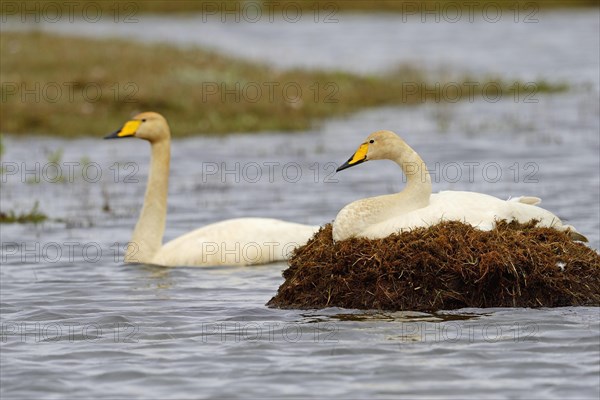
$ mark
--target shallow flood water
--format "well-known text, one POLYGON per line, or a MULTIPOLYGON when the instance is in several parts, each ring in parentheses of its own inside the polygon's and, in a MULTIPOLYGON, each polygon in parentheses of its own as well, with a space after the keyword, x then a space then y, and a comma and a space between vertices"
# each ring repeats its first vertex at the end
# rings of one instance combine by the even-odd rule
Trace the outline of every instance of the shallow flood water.
MULTIPOLYGON (((99 138, 69 141, 54 139, 26 140, 7 137, 5 161, 29 166, 39 160, 42 171, 49 154, 64 149, 60 165, 70 162, 98 166, 103 178, 74 167, 74 182, 53 183, 40 171, 41 183, 22 183, 19 175, 4 176, 2 208, 26 210, 38 199, 44 212, 63 220, 36 226, 2 226, 2 395, 20 398, 56 398, 70 396, 157 398, 212 398, 338 396, 350 398, 410 396, 428 398, 598 398, 600 318, 598 307, 573 307, 554 309, 468 309, 432 314, 363 312, 337 309, 298 311, 269 309, 264 306, 279 286, 285 263, 243 268, 166 268, 122 265, 119 257, 135 222, 142 200, 148 163, 148 144, 137 140, 102 142, 99 138), (115 176, 114 162, 119 162, 119 176, 115 176), (111 212, 101 211, 106 202, 111 212)), ((333 167, 344 162, 374 125, 398 130, 423 156, 434 174, 434 189, 460 189, 486 192, 503 198, 522 194, 542 196, 545 206, 588 235, 592 248, 599 247, 598 184, 598 124, 595 111, 581 109, 581 96, 547 96, 522 115, 513 103, 466 103, 410 109, 388 108, 363 112, 349 118, 326 122, 319 130, 297 134, 273 134, 179 140, 174 142, 166 239, 211 222, 242 215, 267 216, 314 224, 329 223, 344 204, 358 198, 401 189, 403 180, 397 167, 387 162, 372 162, 332 176, 333 167), (552 119, 559 108, 564 116, 565 127, 552 119), (446 112, 443 134, 435 116, 446 112), (541 116, 525 122, 520 119, 538 111, 541 116), (500 166, 502 178, 496 182, 495 166, 500 166), (455 182, 456 164, 462 176, 455 182), (515 162, 520 175, 515 183, 515 162), (473 165, 472 182, 467 165, 473 165)))
MULTIPOLYGON (((314 310, 277 310, 264 307, 279 287, 285 263, 243 268, 168 268, 121 264, 122 255, 141 207, 149 158, 148 144, 138 140, 102 141, 98 138, 74 140, 4 137, 1 210, 28 211, 36 201, 52 221, 39 225, 3 225, 0 274, 1 340, 0 392, 3 398, 249 398, 303 398, 307 397, 382 398, 599 398, 600 314, 598 307, 571 307, 552 309, 464 309, 431 314, 371 312, 338 309, 314 310)), ((555 95, 536 95, 537 103, 514 102, 510 99, 374 109, 324 123, 307 132, 255 134, 184 139, 173 142, 166 240, 208 223, 238 216, 265 216, 312 224, 329 223, 344 205, 359 198, 401 190, 402 175, 392 162, 371 162, 335 175, 333 169, 347 159, 370 131, 385 128, 397 131, 420 153, 433 174, 434 190, 471 190, 503 197, 525 195, 540 196, 545 207, 589 237, 591 248, 600 248, 599 176, 600 156, 598 84, 589 87, 555 95)), ((595 69, 584 54, 577 64, 584 70, 595 69)))

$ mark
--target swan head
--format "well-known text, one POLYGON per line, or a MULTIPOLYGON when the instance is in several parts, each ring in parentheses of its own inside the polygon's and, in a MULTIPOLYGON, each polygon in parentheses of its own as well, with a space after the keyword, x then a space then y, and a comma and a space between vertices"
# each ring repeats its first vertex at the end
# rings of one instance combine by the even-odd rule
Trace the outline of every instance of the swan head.
POLYGON ((146 140, 152 143, 170 139, 170 131, 166 119, 160 114, 153 112, 145 112, 137 115, 125 123, 121 128, 110 134, 104 137, 104 139, 117 139, 130 137, 134 137, 146 140))
POLYGON ((399 142, 403 143, 402 139, 395 133, 387 130, 383 130, 371 133, 359 147, 357 151, 342 165, 335 171, 338 172, 370 160, 390 159, 390 150, 397 146, 399 142))

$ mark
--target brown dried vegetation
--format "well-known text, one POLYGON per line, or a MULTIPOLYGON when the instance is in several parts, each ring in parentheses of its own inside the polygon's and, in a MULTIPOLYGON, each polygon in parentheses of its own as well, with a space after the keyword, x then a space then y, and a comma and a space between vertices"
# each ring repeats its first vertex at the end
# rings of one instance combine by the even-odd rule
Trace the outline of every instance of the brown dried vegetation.
POLYGON ((459 222, 444 222, 429 228, 422 228, 376 240, 356 238, 333 243, 331 224, 326 225, 305 245, 296 249, 290 260, 290 267, 282 273, 285 281, 267 305, 282 308, 314 308, 335 307, 367 309, 430 311, 468 307, 544 307, 600 305, 600 255, 594 250, 581 243, 572 241, 568 234, 554 229, 537 227, 535 220, 525 224, 514 222, 499 221, 493 231, 481 231, 459 222))

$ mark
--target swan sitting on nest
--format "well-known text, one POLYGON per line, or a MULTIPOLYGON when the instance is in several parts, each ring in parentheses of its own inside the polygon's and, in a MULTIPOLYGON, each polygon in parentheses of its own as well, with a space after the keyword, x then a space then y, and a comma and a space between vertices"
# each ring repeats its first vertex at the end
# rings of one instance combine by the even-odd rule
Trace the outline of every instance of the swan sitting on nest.
POLYGON ((211 224, 183 235, 163 245, 162 241, 166 222, 167 200, 170 156, 170 129, 164 117, 156 113, 148 112, 137 115, 120 129, 104 138, 109 139, 117 139, 131 137, 143 139, 151 143, 151 163, 144 203, 130 243, 127 248, 125 256, 125 263, 143 263, 167 266, 205 266, 228 265, 235 266, 263 264, 286 259, 293 248, 304 243, 318 230, 319 226, 310 226, 273 219, 261 218, 238 218, 211 224))
POLYGON ((358 200, 345 206, 338 214, 333 224, 333 239, 337 241, 355 237, 374 239, 384 238, 394 233, 434 225, 442 221, 458 221, 469 224, 481 230, 492 230, 497 220, 514 220, 523 223, 533 220, 539 221, 537 226, 554 228, 561 231, 568 231, 573 240, 588 241, 585 237, 577 232, 573 227, 563 224, 557 216, 546 210, 536 206, 541 200, 535 197, 520 197, 505 201, 489 195, 474 192, 454 191, 443 191, 432 195, 431 179, 426 166, 421 158, 406 142, 393 132, 382 130, 371 134, 348 161, 336 170, 340 171, 367 161, 386 159, 396 162, 402 169, 407 179, 407 186, 399 193, 380 196, 358 200))

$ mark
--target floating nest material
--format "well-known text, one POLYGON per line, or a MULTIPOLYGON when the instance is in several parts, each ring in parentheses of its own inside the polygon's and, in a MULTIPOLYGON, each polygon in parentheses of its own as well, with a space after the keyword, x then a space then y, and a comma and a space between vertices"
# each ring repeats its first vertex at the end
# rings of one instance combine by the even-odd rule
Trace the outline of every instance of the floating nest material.
POLYGON ((546 307, 600 305, 600 255, 594 250, 581 243, 572 241, 568 234, 554 229, 537 227, 535 220, 525 224, 514 222, 498 221, 496 228, 491 231, 481 231, 460 222, 444 222, 430 228, 421 228, 375 240, 356 238, 333 243, 331 224, 326 225, 305 245, 296 249, 290 260, 290 267, 283 272, 284 282, 267 305, 272 307, 308 309, 330 307, 366 309, 430 311, 468 307, 546 307))

